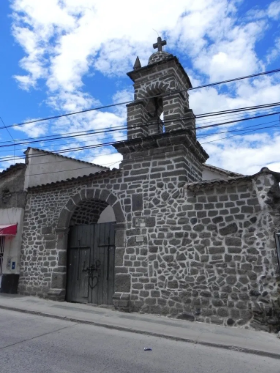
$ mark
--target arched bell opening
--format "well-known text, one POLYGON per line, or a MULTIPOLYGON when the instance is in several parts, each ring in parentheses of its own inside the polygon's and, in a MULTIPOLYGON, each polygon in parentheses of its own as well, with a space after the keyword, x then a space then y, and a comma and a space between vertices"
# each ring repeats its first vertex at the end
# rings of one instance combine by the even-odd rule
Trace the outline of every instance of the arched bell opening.
POLYGON ((105 201, 94 199, 87 199, 80 202, 74 210, 69 224, 69 228, 67 254, 67 273, 66 300, 71 302, 84 303, 91 303, 99 305, 113 305, 115 266, 115 215, 112 207, 105 201))
POLYGON ((163 102, 163 101, 161 97, 154 97, 150 99, 149 98, 146 108, 149 119, 148 123, 148 127, 149 135, 165 133, 164 119, 163 102))

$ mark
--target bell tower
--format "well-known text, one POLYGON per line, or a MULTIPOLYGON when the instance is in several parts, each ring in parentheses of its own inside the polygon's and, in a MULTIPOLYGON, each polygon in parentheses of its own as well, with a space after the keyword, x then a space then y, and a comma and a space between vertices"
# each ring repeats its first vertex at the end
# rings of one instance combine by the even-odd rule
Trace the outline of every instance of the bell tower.
POLYGON ((142 66, 137 56, 133 70, 127 74, 134 83, 134 101, 127 105, 127 140, 121 143, 115 144, 115 148, 123 155, 123 167, 142 160, 154 161, 160 157, 174 160, 174 166, 181 181, 201 181, 202 171, 201 166, 207 160, 208 156, 196 139, 195 118, 193 112, 189 107, 189 100, 188 89, 192 87, 189 77, 176 57, 162 49, 166 42, 159 37, 153 47, 158 50, 150 56, 147 66, 142 66))

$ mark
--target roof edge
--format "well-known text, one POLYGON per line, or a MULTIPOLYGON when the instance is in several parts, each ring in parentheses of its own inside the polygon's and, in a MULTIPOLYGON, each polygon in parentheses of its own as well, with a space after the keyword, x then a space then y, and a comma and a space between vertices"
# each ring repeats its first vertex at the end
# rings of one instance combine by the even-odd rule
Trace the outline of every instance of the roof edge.
POLYGON ((94 178, 98 179, 100 178, 113 176, 119 173, 123 170, 114 168, 115 169, 109 170, 111 169, 98 171, 97 172, 86 175, 70 178, 67 179, 54 182, 43 184, 38 185, 30 187, 27 188, 28 191, 33 191, 37 189, 47 188, 52 187, 57 187, 55 186, 66 184, 80 180, 86 180, 94 178))
POLYGON ((27 154, 30 150, 34 150, 37 151, 51 155, 58 156, 67 159, 75 161, 97 167, 99 167, 102 169, 107 170, 110 168, 103 166, 99 165, 89 162, 77 159, 72 157, 67 157, 69 156, 62 155, 58 153, 45 150, 37 148, 32 147, 28 147, 26 151, 24 151, 24 154, 28 155, 27 154))
POLYGON ((246 176, 246 175, 238 173, 228 170, 215 166, 208 164, 204 164, 201 166, 220 173, 225 174, 225 175, 234 177, 241 176, 246 176))
POLYGON ((207 180, 199 182, 191 183, 186 183, 183 188, 194 192, 203 188, 204 187, 214 187, 218 185, 228 185, 244 181, 247 181, 252 180, 262 174, 268 174, 273 175, 278 182, 280 182, 280 173, 269 170, 267 167, 263 167, 260 171, 255 174, 252 175, 233 177, 226 180, 217 179, 211 180, 207 180))

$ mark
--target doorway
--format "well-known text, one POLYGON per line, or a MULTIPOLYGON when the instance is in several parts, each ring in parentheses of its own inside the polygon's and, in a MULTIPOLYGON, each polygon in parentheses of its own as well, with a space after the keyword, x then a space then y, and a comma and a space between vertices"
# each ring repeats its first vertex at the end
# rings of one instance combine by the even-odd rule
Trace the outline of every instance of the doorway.
POLYGON ((113 305, 114 286, 115 250, 115 222, 104 223, 72 226, 69 233, 68 248, 67 285, 66 300, 70 302, 87 303, 91 303, 99 305, 113 305))

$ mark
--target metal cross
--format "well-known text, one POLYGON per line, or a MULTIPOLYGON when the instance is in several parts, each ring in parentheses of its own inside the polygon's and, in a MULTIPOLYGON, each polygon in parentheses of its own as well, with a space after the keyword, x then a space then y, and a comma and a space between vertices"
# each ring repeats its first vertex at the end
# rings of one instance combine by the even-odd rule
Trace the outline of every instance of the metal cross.
POLYGON ((157 39, 157 43, 153 44, 153 48, 155 49, 158 48, 158 51, 162 51, 162 46, 166 45, 167 44, 166 40, 164 40, 162 41, 161 37, 158 37, 157 39))

